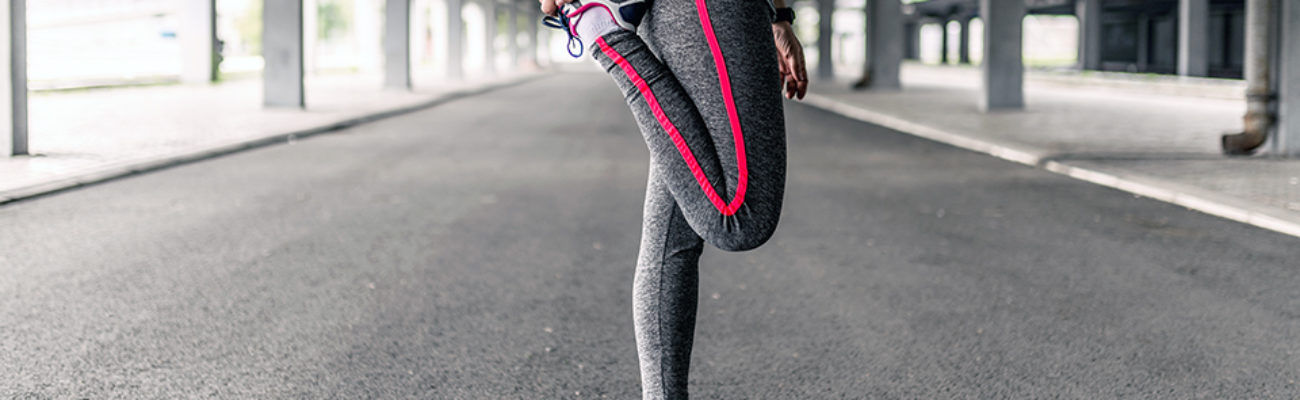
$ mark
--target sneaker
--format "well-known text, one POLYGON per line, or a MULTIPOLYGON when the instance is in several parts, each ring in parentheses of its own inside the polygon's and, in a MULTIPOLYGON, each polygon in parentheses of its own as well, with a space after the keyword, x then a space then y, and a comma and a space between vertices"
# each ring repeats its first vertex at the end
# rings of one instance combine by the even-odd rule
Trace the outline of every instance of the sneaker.
POLYGON ((583 38, 579 37, 576 27, 587 10, 596 7, 603 8, 611 18, 613 23, 625 30, 635 31, 648 10, 647 0, 577 0, 563 6, 557 16, 547 16, 543 18, 543 24, 549 27, 564 30, 569 36, 569 54, 576 58, 580 58, 583 52, 583 38))

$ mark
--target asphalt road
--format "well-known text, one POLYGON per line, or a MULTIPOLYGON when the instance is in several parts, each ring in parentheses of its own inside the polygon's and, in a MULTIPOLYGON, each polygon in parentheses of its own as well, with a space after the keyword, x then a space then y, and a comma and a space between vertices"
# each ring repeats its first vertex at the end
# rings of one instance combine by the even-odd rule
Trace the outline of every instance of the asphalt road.
MULTIPOLYGON (((616 89, 599 75, 570 73, 288 145, 274 146, 0 207, 0 399, 309 398, 549 399, 568 398, 634 398, 640 393, 629 306, 646 167, 646 150, 616 89)), ((774 241, 755 251, 737 254, 706 249, 692 383, 695 398, 740 399, 981 398, 1293 398, 1300 394, 1300 240, 869 126, 793 103, 787 108, 791 151, 787 207, 774 241)))

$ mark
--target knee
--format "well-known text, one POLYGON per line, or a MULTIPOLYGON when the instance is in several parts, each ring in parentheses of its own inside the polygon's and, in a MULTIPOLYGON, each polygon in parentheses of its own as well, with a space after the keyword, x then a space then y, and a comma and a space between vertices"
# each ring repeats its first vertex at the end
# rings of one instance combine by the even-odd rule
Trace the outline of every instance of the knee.
POLYGON ((732 252, 738 252, 751 250, 759 247, 767 242, 772 236, 775 230, 775 223, 770 227, 763 227, 760 229, 742 230, 727 232, 717 235, 712 235, 707 239, 712 245, 722 250, 732 252))

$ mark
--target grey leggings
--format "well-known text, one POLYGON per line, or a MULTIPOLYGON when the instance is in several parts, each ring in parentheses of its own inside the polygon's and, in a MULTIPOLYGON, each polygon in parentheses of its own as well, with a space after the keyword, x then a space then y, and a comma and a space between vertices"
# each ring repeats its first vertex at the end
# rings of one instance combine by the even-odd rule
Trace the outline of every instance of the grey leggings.
POLYGON ((770 24, 770 6, 762 0, 682 0, 655 0, 638 34, 622 31, 605 35, 592 46, 592 54, 622 89, 650 150, 651 162, 645 205, 642 238, 634 286, 634 318, 645 399, 687 398, 687 382, 697 303, 698 261, 705 241, 727 251, 755 249, 773 234, 781 211, 786 169, 785 137, 778 69, 770 24))

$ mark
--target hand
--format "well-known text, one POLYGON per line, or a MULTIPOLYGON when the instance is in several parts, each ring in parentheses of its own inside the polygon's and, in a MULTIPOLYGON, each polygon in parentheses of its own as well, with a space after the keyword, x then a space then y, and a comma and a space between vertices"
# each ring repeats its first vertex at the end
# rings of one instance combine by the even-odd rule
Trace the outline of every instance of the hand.
POLYGON ((789 22, 783 22, 772 24, 774 38, 777 51, 779 68, 785 95, 789 99, 797 98, 802 100, 807 92, 808 82, 804 57, 801 45, 795 34, 793 29, 789 22))
POLYGON ((547 15, 553 16, 557 16, 557 10, 567 3, 570 3, 574 0, 539 0, 541 7, 542 12, 547 15))

